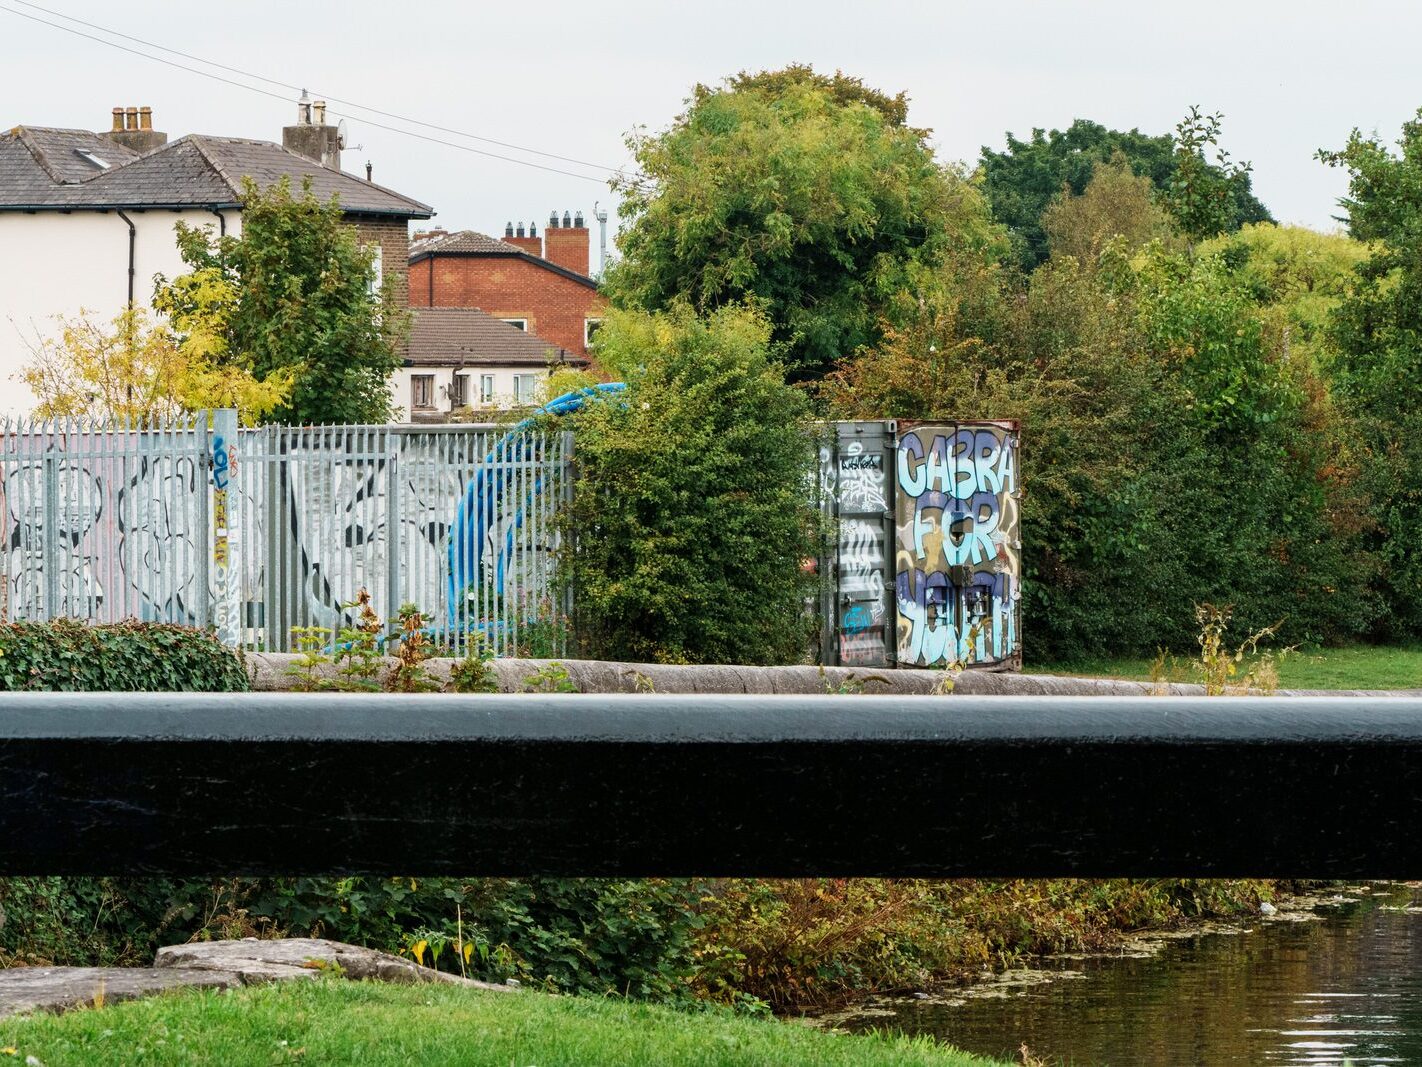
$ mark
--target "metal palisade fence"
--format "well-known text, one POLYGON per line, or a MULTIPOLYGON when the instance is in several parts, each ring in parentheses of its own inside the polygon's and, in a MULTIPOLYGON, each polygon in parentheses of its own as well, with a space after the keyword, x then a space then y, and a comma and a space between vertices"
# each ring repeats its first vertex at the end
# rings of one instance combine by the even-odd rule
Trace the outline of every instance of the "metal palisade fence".
POLYGON ((551 583, 557 508, 570 490, 571 435, 482 425, 266 427, 238 430, 234 413, 221 411, 153 426, 72 420, 0 423, 0 550, 4 557, 4 618, 43 619, 63 615, 102 621, 136 618, 215 626, 226 643, 277 651, 292 649, 292 628, 315 627, 335 633, 354 616, 349 606, 362 588, 369 591, 380 614, 393 620, 401 605, 412 603, 424 614, 431 639, 461 654, 479 634, 497 654, 510 654, 541 630, 544 647, 560 638, 565 611, 551 583))

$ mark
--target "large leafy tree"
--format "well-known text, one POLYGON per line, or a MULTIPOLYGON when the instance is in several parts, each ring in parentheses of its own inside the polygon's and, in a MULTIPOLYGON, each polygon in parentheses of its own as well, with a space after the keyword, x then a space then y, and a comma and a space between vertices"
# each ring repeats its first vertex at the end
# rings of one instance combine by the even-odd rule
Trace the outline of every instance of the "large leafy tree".
MULTIPOLYGON (((1161 195, 1169 191, 1179 169, 1178 142, 1171 134, 1149 135, 1134 129, 1122 132, 1085 119, 1076 119, 1065 131, 1034 129, 1026 141, 1007 133, 1007 147, 1000 152, 984 146, 980 159, 984 190, 990 202, 994 217, 1010 229, 1017 254, 1025 267, 1032 268, 1047 259, 1050 249, 1042 221, 1044 211, 1065 189, 1071 194, 1082 195, 1100 163, 1110 163, 1119 153, 1135 174, 1146 177, 1161 195)), ((1271 221, 1269 213, 1252 193, 1247 172, 1238 180, 1229 183, 1229 215, 1227 228, 1234 229, 1247 222, 1271 221)), ((1225 178, 1218 161, 1203 163, 1207 176, 1225 178)), ((1196 181, 1194 188, 1202 188, 1203 181, 1196 181)))
POLYGON ((1325 162, 1348 169, 1350 179, 1349 194, 1342 202, 1352 237, 1370 244, 1370 253, 1358 268, 1356 285, 1335 312, 1332 333, 1336 349, 1335 390, 1356 414, 1366 452, 1366 477, 1374 499, 1375 544, 1382 557, 1390 611, 1384 622, 1394 636, 1422 634, 1422 109, 1416 118, 1404 124, 1396 153, 1379 139, 1354 130, 1344 149, 1319 153, 1325 162))
POLYGON ((561 520, 569 551, 561 557, 562 574, 575 590, 578 640, 583 653, 601 659, 673 662, 776 663, 799 662, 809 646, 803 599, 815 586, 801 564, 816 555, 815 514, 809 503, 816 453, 803 392, 787 385, 773 357, 770 323, 756 310, 730 306, 700 318, 682 303, 663 313, 611 310, 599 332, 599 359, 628 383, 626 393, 616 400, 590 404, 572 418, 577 438, 577 484, 561 520))
POLYGON ((389 278, 382 290, 375 287, 375 249, 362 245, 335 198, 324 202, 313 195, 308 182, 297 195, 285 178, 265 190, 246 183, 241 236, 215 237, 210 230, 178 225, 179 248, 191 271, 170 281, 161 280, 154 305, 169 316, 183 346, 237 361, 258 379, 289 383, 285 401, 273 412, 276 420, 298 424, 330 422, 383 422, 391 416, 389 377, 401 363, 400 348, 409 317, 395 299, 389 278))
POLYGON ((34 414, 41 418, 92 416, 119 421, 151 421, 223 407, 236 408, 244 423, 256 423, 284 401, 290 382, 279 375, 260 381, 238 364, 211 351, 180 343, 166 323, 153 323, 143 309, 128 309, 107 324, 86 313, 58 318, 58 335, 39 339, 19 377, 38 398, 34 414))
POLYGON ((936 162, 923 131, 907 127, 904 97, 889 97, 843 75, 823 76, 803 67, 740 76, 717 88, 697 85, 687 108, 663 134, 631 139, 641 175, 624 183, 622 259, 607 280, 614 303, 656 311, 682 300, 700 313, 750 300, 764 308, 792 379, 816 378, 840 358, 878 339, 882 321, 896 317, 921 279, 957 249, 990 245, 1000 238, 977 191, 962 176, 936 162))

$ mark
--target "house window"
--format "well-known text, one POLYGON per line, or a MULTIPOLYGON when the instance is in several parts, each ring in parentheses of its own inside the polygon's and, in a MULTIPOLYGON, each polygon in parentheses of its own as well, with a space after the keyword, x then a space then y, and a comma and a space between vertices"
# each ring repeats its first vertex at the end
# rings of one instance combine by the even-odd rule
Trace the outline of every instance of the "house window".
POLYGON ((464 374, 455 374, 452 379, 449 395, 452 409, 459 409, 468 405, 468 386, 469 376, 464 374))
POLYGON ((533 403, 536 391, 536 374, 515 374, 514 379, 514 399, 517 404, 524 405, 533 403))
POLYGON ((502 321, 522 331, 527 331, 527 318, 505 318, 502 321))
POLYGON ((594 348, 595 342, 594 338, 602 323, 601 318, 586 318, 584 321, 584 345, 585 349, 590 350, 594 348))
POLYGON ((494 375, 490 374, 483 374, 480 378, 480 403, 485 405, 492 404, 494 400, 494 375))
POLYGON ((376 243, 373 249, 372 276, 371 274, 370 290, 371 294, 378 297, 381 293, 383 285, 383 247, 376 243))
POLYGON ((412 409, 428 409, 433 407, 434 387, 434 375, 421 374, 423 375, 413 375, 411 379, 411 403, 412 409))

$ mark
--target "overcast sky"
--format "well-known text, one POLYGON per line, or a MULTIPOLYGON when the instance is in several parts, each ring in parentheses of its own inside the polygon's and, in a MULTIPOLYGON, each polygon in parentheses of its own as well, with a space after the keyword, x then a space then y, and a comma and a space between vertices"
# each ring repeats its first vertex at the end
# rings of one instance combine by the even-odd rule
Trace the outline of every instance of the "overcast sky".
MULTIPOLYGON (((1151 3, 1147 0, 835 3, 830 0, 740 0, 696 5, 629 0, 592 4, 534 0, 483 2, 247 0, 239 4, 39 0, 43 7, 246 71, 433 124, 607 167, 628 163, 622 136, 636 125, 659 130, 678 113, 690 86, 738 71, 806 62, 828 72, 840 68, 887 92, 908 91, 912 124, 931 127, 942 159, 973 161, 982 145, 1001 146, 1005 132, 1067 126, 1076 117, 1153 133, 1167 132, 1190 104, 1225 112, 1225 147, 1237 158, 1253 161, 1255 191, 1280 220, 1329 229, 1344 178, 1313 159, 1315 149, 1340 146, 1354 125, 1395 141, 1400 124, 1422 106, 1422 71, 1415 54, 1422 32, 1422 3, 1393 0, 1151 3)), ((22 124, 104 129, 114 105, 152 105, 156 126, 174 137, 193 132, 280 140, 280 128, 294 120, 295 105, 166 66, 0 11, 0 129, 22 124)), ((504 224, 613 201, 605 184, 492 159, 375 127, 354 109, 332 103, 332 110, 351 114, 346 169, 358 173, 370 159, 377 181, 435 206, 439 225, 501 233, 504 224)), ((598 171, 425 129, 432 136, 588 175, 598 171)), ((254 83, 285 98, 296 94, 270 84, 254 83)))

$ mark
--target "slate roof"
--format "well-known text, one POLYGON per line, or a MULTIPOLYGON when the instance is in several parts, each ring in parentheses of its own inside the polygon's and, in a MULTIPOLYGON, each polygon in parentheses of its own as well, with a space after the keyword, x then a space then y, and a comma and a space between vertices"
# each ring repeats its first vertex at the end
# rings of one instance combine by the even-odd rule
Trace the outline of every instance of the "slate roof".
POLYGON ((411 242, 410 256, 435 253, 472 253, 490 255, 521 255, 525 250, 509 243, 475 231, 462 231, 453 233, 430 235, 411 242))
POLYGON ((309 175, 314 195, 324 199, 336 194, 347 213, 428 219, 434 212, 428 205, 343 172, 327 168, 269 141, 190 135, 141 156, 100 135, 81 131, 18 127, 0 136, 0 210, 192 208, 240 208, 244 176, 265 187, 288 175, 296 189, 309 175), (98 168, 78 153, 81 148, 112 164, 109 170, 98 168))
POLYGON ((406 364, 412 366, 441 366, 518 365, 543 367, 552 362, 564 362, 574 366, 586 366, 588 361, 535 335, 508 324, 478 309, 453 307, 411 308, 413 320, 409 340, 406 364))

